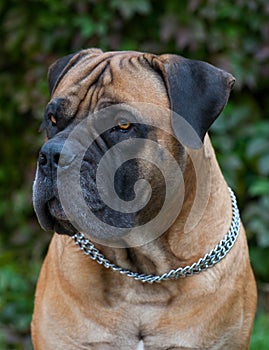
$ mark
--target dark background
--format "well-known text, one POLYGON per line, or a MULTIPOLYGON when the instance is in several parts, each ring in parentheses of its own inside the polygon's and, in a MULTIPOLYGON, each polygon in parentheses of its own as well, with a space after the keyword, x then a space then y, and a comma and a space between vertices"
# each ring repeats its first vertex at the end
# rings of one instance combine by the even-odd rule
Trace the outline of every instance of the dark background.
POLYGON ((237 80, 228 105, 211 130, 211 136, 222 168, 229 185, 236 191, 243 220, 247 229, 251 259, 259 288, 260 302, 250 349, 268 349, 269 339, 269 167, 269 7, 269 0, 203 0, 173 0, 169 1, 149 0, 67 0, 63 1, 47 0, 1 0, 0 5, 0 140, 1 144, 0 185, 0 220, 1 224, 0 247, 0 349, 31 349, 29 327, 33 305, 34 290, 41 263, 44 257, 51 234, 41 231, 33 212, 31 199, 36 159, 43 137, 38 130, 48 97, 46 76, 48 67, 57 58, 82 48, 99 47, 105 50, 137 50, 158 53, 176 53, 192 58, 205 60, 231 72, 237 80))

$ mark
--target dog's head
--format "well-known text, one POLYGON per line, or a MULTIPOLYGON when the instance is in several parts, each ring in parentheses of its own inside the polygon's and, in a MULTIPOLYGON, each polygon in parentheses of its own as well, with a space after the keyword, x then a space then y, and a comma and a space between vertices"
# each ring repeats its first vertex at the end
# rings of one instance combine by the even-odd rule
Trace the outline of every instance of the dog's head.
MULTIPOLYGON (((137 52, 103 52, 97 49, 88 49, 65 57, 57 61, 50 67, 48 77, 51 97, 45 112, 42 129, 46 131, 47 139, 40 152, 34 187, 34 207, 41 226, 47 230, 52 229, 59 233, 73 235, 80 227, 80 220, 87 220, 87 215, 78 205, 76 199, 78 195, 67 180, 59 191, 59 168, 68 173, 78 157, 78 148, 74 147, 74 130, 80 127, 83 136, 76 138, 76 144, 83 144, 83 152, 78 169, 80 189, 79 193, 92 213, 102 222, 117 228, 130 228, 141 225, 155 217, 161 209, 166 199, 165 181, 162 171, 157 167, 160 161, 169 174, 174 171, 173 164, 165 151, 161 150, 155 165, 153 160, 147 162, 145 154, 152 156, 154 152, 146 141, 150 140, 166 148, 176 161, 183 173, 186 159, 185 147, 197 148, 202 145, 206 132, 225 106, 235 79, 229 74, 204 62, 186 59, 175 55, 156 55, 137 52), (110 161, 108 156, 102 163, 107 174, 115 168, 109 189, 104 191, 104 197, 100 192, 97 175, 102 176, 98 168, 103 157, 121 142, 123 146, 119 150, 119 164, 117 164, 117 155, 110 161), (141 178, 151 184, 150 198, 145 198, 146 205, 135 210, 124 209, 124 203, 134 203, 135 196, 145 197, 147 185, 142 181, 138 191, 136 185, 141 178), (123 210, 113 208, 113 202, 110 206, 103 200, 113 194, 119 198, 123 210), (68 194, 68 206, 73 208, 72 218, 66 214, 61 198, 63 191, 68 194), (135 146, 130 147, 129 140, 136 140, 135 146), (71 138, 72 142, 65 146, 66 141, 71 138)), ((96 227, 96 237, 101 234, 96 227)))

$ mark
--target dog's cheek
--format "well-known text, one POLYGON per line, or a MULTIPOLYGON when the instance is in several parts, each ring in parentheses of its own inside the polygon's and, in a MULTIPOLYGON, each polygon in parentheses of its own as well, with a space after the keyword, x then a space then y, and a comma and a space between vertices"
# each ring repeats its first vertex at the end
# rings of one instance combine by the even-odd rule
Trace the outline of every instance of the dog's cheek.
POLYGON ((149 199, 145 206, 137 213, 136 218, 136 225, 143 225, 151 221, 157 216, 161 209, 164 203, 165 199, 166 190, 165 179, 162 173, 158 167, 154 164, 142 159, 139 162, 139 177, 147 181, 150 187, 151 191, 149 199))
POLYGON ((129 201, 134 200, 136 194, 135 193, 134 188, 135 184, 139 178, 139 167, 138 160, 136 159, 131 159, 126 162, 123 163, 117 170, 115 174, 114 181, 114 186, 116 194, 124 201, 129 201))
MULTIPOLYGON (((106 224, 115 227, 133 227, 135 221, 133 213, 123 213, 112 208, 104 202, 100 194, 100 190, 97 186, 96 179, 97 166, 98 162, 93 162, 88 156, 83 161, 80 174, 80 184, 83 197, 90 211, 94 214, 97 219, 106 224)), ((108 168, 106 174, 107 178, 103 178, 101 182, 102 189, 101 190, 107 192, 111 192, 111 186, 113 186, 117 196, 124 201, 132 200, 133 193, 134 176, 130 175, 136 171, 133 169, 126 170, 121 169, 121 171, 116 172, 115 179, 111 178, 109 170, 108 168), (130 178, 132 178, 132 182, 130 185, 130 178)))

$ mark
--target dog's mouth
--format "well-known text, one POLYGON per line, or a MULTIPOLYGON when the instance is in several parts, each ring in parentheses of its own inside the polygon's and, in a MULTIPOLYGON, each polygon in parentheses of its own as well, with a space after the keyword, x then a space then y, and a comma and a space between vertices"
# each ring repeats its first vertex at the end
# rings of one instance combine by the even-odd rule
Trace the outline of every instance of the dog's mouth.
POLYGON ((68 219, 59 201, 56 197, 54 197, 48 201, 45 205, 45 207, 43 211, 43 217, 45 224, 45 229, 51 229, 60 234, 63 234, 72 235, 78 232, 68 219))
POLYGON ((74 227, 69 221, 57 220, 56 219, 54 226, 54 231, 58 233, 59 234, 63 234, 70 235, 70 236, 78 232, 74 227))
POLYGON ((57 220, 63 221, 67 221, 67 218, 65 213, 59 201, 56 197, 54 197, 48 201, 47 204, 48 210, 51 216, 57 220))

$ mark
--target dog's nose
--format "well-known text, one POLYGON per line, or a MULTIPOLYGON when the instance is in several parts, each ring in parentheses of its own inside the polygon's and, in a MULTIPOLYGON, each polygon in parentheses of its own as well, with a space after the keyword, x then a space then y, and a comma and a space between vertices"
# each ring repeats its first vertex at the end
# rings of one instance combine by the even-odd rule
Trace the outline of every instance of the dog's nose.
POLYGON ((45 171, 49 169, 54 170, 56 170, 58 166, 61 166, 61 168, 67 167, 71 164, 75 157, 73 154, 65 149, 63 150, 63 143, 59 142, 54 142, 56 141, 52 140, 45 143, 41 149, 39 156, 39 166, 45 171))

